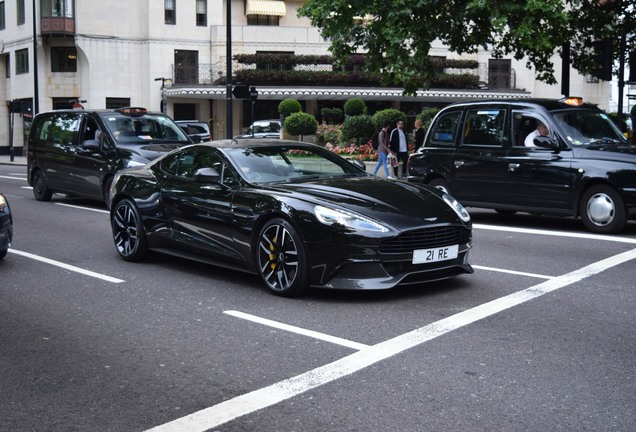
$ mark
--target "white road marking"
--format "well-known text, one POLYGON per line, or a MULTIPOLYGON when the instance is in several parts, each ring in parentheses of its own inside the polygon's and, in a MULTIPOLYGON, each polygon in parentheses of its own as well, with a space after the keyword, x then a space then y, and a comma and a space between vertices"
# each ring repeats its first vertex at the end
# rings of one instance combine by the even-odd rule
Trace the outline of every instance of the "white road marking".
POLYGON ((271 327, 317 339, 358 350, 369 348, 369 345, 362 344, 337 337, 289 325, 275 321, 263 318, 237 311, 224 311, 224 313, 235 317, 247 320, 271 327))
POLYGON ((19 180, 24 180, 22 181, 26 180, 26 178, 22 178, 7 176, 0 176, 0 178, 4 179, 19 180))
POLYGON ((8 251, 15 254, 62 268, 67 270, 114 283, 121 283, 126 281, 87 270, 60 262, 29 253, 10 248, 8 251))
POLYGON ((237 418, 268 407, 308 391, 359 371, 374 364, 414 347, 498 313, 572 284, 626 262, 636 259, 636 248, 608 258, 577 270, 472 308, 370 347, 356 352, 339 360, 291 378, 220 403, 167 423, 151 428, 146 432, 203 432, 231 421, 237 418))
POLYGON ((589 233, 585 233, 567 232, 547 230, 533 229, 493 225, 477 224, 473 224, 473 228, 487 230, 511 232, 538 235, 544 235, 596 240, 609 241, 621 243, 636 244, 636 239, 621 237, 614 235, 605 235, 589 233))
POLYGON ((541 275, 539 274, 523 272, 503 269, 483 266, 476 265, 472 265, 473 268, 483 270, 510 274, 530 277, 544 279, 552 279, 555 277, 553 276, 541 275))
POLYGON ((55 203, 55 205, 78 209, 83 210, 92 211, 96 212, 109 214, 110 212, 107 210, 100 209, 96 209, 88 207, 74 205, 62 203, 55 203))

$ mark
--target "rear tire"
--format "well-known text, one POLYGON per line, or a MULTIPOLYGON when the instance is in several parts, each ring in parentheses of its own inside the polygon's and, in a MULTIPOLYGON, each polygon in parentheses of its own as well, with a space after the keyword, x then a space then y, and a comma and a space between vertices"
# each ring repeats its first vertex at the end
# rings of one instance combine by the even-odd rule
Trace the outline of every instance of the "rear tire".
POLYGON ((48 187, 46 178, 42 172, 38 168, 33 175, 33 191, 35 199, 39 201, 49 201, 51 198, 53 193, 48 187))
POLYGON ((580 203, 580 216, 585 227, 592 232, 607 234, 617 233, 624 229, 627 223, 627 211, 623 200, 617 190, 608 185, 600 184, 591 187, 583 193, 580 203))

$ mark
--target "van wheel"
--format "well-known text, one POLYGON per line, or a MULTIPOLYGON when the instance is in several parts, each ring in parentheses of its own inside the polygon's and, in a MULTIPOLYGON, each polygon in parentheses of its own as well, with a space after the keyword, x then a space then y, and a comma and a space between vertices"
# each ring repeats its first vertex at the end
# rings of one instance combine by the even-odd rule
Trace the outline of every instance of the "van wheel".
POLYGON ((104 180, 103 187, 103 198, 107 208, 109 211, 111 208, 111 201, 112 197, 110 195, 110 189, 113 182, 114 178, 113 176, 109 176, 104 180))
POLYGON ((450 194, 450 186, 448 182, 440 178, 436 178, 434 179, 428 183, 428 185, 440 190, 445 193, 450 194))
POLYGON ((584 192, 580 204, 580 215, 583 223, 587 229, 593 232, 601 233, 605 234, 616 233, 622 230, 627 225, 627 211, 624 203, 619 193, 613 188, 607 185, 594 185, 584 192))
POLYGON ((33 175, 33 191, 35 199, 39 201, 49 201, 52 196, 52 191, 48 187, 45 175, 40 170, 36 170, 36 171, 33 175))

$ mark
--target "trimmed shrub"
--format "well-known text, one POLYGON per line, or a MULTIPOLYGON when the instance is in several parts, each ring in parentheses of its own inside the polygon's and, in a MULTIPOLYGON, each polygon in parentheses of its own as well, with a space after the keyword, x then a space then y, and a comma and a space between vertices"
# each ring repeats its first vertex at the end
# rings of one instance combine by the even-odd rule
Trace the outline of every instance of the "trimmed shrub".
POLYGON ((418 119, 422 121, 422 128, 426 131, 430 125, 430 124, 435 116, 439 111, 439 109, 437 108, 431 108, 421 112, 421 113, 416 116, 416 119, 418 119))
POLYGON ((292 99, 286 99, 282 101, 278 106, 278 110, 280 114, 286 117, 294 113, 302 112, 302 107, 299 101, 292 99))
POLYGON ((356 116, 366 114, 367 110, 366 103, 362 99, 356 98, 352 98, 347 101, 344 106, 344 112, 346 116, 356 116))
POLYGON ((400 120, 406 123, 407 115, 403 112, 397 109, 389 108, 376 112, 373 116, 373 120, 375 128, 378 129, 382 127, 385 121, 390 121, 391 123, 390 129, 395 128, 398 120, 400 120))
POLYGON ((318 126, 318 122, 313 115, 302 112, 295 112, 286 117, 284 124, 284 128, 290 135, 300 136, 302 141, 304 135, 311 135, 316 133, 318 126))
POLYGON ((351 139, 355 140, 357 144, 367 143, 376 130, 372 117, 366 114, 347 117, 344 122, 342 131, 345 139, 351 139))
POLYGON ((326 124, 341 124, 344 119, 344 113, 342 109, 338 108, 322 108, 321 113, 323 120, 326 124))

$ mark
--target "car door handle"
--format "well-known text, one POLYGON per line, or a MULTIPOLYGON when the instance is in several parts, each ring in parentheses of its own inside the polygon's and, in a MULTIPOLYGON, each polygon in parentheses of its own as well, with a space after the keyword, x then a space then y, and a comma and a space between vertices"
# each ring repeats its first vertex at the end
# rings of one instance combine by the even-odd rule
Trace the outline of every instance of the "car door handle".
POLYGON ((516 163, 512 163, 508 165, 508 170, 512 172, 513 172, 518 168, 520 167, 520 164, 516 163))
POLYGON ((464 165, 464 161, 454 161, 454 164, 455 168, 459 168, 463 166, 464 165))

